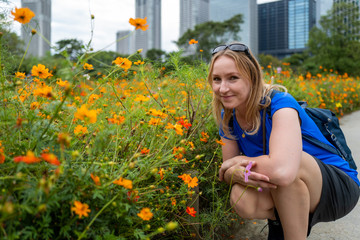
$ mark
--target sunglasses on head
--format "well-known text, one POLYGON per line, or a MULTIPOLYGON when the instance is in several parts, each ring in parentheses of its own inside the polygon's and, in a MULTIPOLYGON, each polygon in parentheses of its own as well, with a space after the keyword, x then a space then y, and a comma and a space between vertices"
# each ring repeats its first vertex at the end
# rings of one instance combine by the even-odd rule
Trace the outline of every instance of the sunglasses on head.
POLYGON ((253 59, 251 55, 250 54, 249 49, 246 45, 238 43, 233 43, 235 44, 224 45, 220 45, 216 47, 212 50, 212 55, 213 55, 219 52, 227 49, 237 52, 243 52, 248 56, 251 61, 253 61, 253 59))

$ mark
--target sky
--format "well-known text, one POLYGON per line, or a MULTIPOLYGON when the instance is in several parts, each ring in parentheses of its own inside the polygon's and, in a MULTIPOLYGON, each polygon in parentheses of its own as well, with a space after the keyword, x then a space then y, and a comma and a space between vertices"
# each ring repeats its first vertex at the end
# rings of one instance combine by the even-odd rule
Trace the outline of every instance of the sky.
MULTIPOLYGON (((51 42, 53 45, 60 40, 74 38, 81 40, 86 44, 91 40, 91 45, 95 51, 101 50, 112 51, 116 51, 115 39, 116 41, 116 32, 120 30, 132 30, 135 28, 129 24, 129 18, 135 18, 135 0, 52 0, 52 25, 51 42), (95 15, 93 29, 91 25, 91 14, 95 15), (93 35, 91 38, 91 30, 93 30, 93 35)), ((179 50, 173 42, 179 38, 179 0, 162 0, 162 49, 167 52, 179 50)), ((5 9, 9 12, 16 7, 21 8, 21 0, 8 0, 9 4, 5 4, 0 0, 0 8, 5 9)), ((12 30, 16 32, 20 35, 21 24, 15 21, 12 25, 12 30)), ((258 3, 272 2, 276 0, 257 0, 258 3)))

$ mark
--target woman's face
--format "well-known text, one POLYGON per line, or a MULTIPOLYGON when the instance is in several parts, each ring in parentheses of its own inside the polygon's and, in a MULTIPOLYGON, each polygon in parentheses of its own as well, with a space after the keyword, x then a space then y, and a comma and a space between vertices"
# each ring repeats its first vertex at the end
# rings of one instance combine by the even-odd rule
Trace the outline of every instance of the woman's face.
POLYGON ((212 79, 212 87, 215 97, 219 99, 225 108, 230 109, 236 108, 241 109, 245 109, 247 100, 250 92, 250 81, 244 77, 244 75, 239 72, 233 59, 227 56, 223 55, 218 58, 213 64, 212 79))

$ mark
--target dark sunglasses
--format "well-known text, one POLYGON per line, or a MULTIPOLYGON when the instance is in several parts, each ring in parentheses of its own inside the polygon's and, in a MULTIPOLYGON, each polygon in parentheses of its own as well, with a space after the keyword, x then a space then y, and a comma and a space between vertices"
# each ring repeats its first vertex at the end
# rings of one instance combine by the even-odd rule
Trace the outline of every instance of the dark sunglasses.
POLYGON ((224 45, 220 45, 216 47, 212 50, 212 55, 213 55, 219 52, 227 49, 237 52, 244 52, 249 58, 252 62, 254 60, 252 56, 250 54, 249 49, 246 45, 237 43, 233 43, 235 44, 224 45))

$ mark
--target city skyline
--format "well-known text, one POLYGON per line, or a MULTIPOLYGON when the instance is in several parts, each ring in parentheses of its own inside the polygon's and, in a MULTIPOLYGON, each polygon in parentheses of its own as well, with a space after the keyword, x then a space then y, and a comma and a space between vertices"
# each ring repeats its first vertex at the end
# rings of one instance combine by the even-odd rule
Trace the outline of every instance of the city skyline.
MULTIPOLYGON (((134 29, 128 22, 129 18, 135 18, 135 0, 122 0, 121 3, 116 0, 106 0, 107 4, 99 0, 90 1, 86 0, 79 0, 75 1, 69 0, 52 0, 52 21, 51 40, 53 45, 60 40, 74 38, 81 40, 86 44, 91 40, 91 27, 90 14, 94 14, 94 30, 93 34, 92 45, 95 51, 100 50, 107 50, 116 51, 116 46, 115 39, 117 31, 132 30, 134 29)), ((179 50, 173 42, 179 38, 179 0, 166 0, 162 2, 162 40, 161 45, 163 50, 167 52, 179 50)), ((9 13, 16 7, 21 8, 21 0, 13 0, 5 7, 9 13)), ((20 31, 21 25, 15 22, 12 28, 20 37, 20 31)), ((277 0, 257 0, 258 3, 268 2, 277 0)), ((0 6, 4 7, 4 2, 0 6)))

